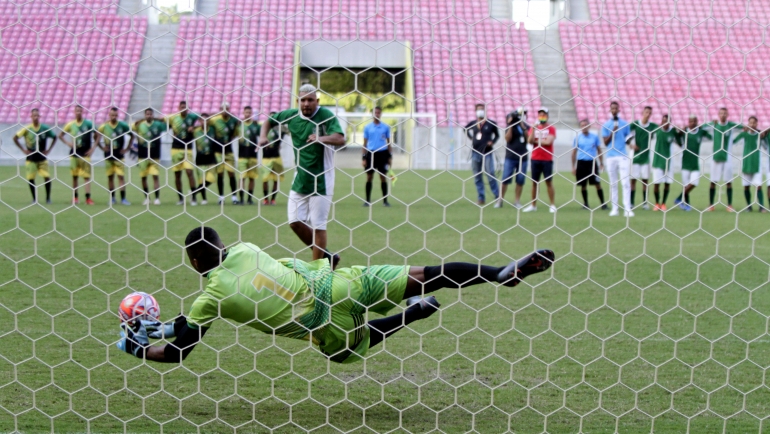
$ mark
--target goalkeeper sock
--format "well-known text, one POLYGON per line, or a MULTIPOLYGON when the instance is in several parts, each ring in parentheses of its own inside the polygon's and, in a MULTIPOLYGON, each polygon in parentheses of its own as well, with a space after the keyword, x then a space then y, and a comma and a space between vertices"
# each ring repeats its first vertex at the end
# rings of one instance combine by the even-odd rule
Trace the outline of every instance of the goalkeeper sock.
POLYGON ((634 189, 633 188, 630 192, 630 204, 632 209, 635 203, 636 190, 634 189))
POLYGON ((581 192, 585 207, 589 207, 587 189, 583 188, 581 191, 581 192))
POLYGON ((370 341, 369 348, 376 346, 386 338, 392 335, 404 327, 418 320, 424 319, 431 315, 436 310, 427 309, 423 309, 420 303, 415 303, 405 309, 403 313, 369 321, 367 324, 370 330, 370 341))
POLYGON ((726 191, 728 206, 732 206, 733 198, 733 191, 732 187, 727 187, 726 191))
POLYGON ((371 194, 373 186, 371 181, 367 181, 366 184, 366 202, 369 203, 371 202, 371 194))
POLYGON ((447 263, 442 266, 426 266, 424 269, 425 281, 423 290, 425 294, 444 288, 461 288, 491 282, 497 282, 497 277, 504 267, 496 267, 459 262, 452 263, 447 263))
POLYGON ((384 202, 387 203, 388 191, 388 186, 387 181, 383 181, 382 183, 381 181, 381 187, 382 195, 384 199, 384 202))
POLYGON ((715 187, 711 187, 709 193, 709 201, 710 205, 714 205, 714 203, 716 195, 716 189, 715 187))

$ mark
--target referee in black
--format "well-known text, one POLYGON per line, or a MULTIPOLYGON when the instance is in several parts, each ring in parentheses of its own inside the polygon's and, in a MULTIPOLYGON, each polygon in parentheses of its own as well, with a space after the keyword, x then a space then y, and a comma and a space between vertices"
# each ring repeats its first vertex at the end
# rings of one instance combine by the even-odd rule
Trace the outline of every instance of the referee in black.
POLYGON ((381 122, 382 108, 378 106, 373 109, 373 121, 364 127, 364 137, 362 161, 362 165, 367 176, 366 187, 366 200, 362 206, 369 207, 371 203, 371 196, 374 172, 377 171, 380 177, 380 184, 383 197, 383 206, 390 207, 388 200, 388 184, 387 175, 392 161, 391 136, 390 126, 381 122))

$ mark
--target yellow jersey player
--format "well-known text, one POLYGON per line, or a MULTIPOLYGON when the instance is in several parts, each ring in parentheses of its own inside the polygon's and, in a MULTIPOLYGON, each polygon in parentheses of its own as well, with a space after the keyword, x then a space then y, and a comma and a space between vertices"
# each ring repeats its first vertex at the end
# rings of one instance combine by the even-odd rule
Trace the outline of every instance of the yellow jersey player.
POLYGON ((215 141, 215 146, 217 162, 217 178, 220 204, 224 204, 224 173, 227 172, 229 178, 233 204, 237 204, 238 200, 236 196, 237 188, 237 184, 235 174, 236 165, 233 154, 232 143, 235 139, 239 120, 229 113, 230 107, 228 104, 223 104, 220 113, 212 117, 209 121, 210 134, 215 141))
POLYGON ((240 203, 244 205, 244 198, 245 182, 247 178, 249 179, 247 204, 253 205, 253 195, 258 174, 257 145, 260 132, 260 124, 252 119, 253 113, 251 106, 245 106, 243 112, 243 121, 238 125, 237 135, 239 139, 238 167, 241 180, 241 184, 239 192, 240 203))
MULTIPOLYGON (((178 196, 178 200, 177 205, 183 205, 184 201, 182 179, 182 170, 186 173, 191 191, 195 189, 195 179, 193 171, 193 154, 192 149, 194 145, 194 141, 193 132, 200 119, 198 115, 188 110, 186 101, 181 101, 178 106, 179 112, 168 117, 168 123, 173 133, 173 137, 171 151, 172 167, 175 177, 175 184, 178 196)), ((197 204, 193 201, 191 205, 195 206, 197 204)))
POLYGON ((86 201, 87 206, 95 204, 91 198, 91 187, 90 182, 92 169, 91 162, 91 156, 96 147, 93 146, 94 130, 94 126, 92 121, 83 118, 83 106, 77 105, 74 109, 74 113, 75 119, 67 123, 63 128, 59 135, 59 139, 71 148, 70 166, 72 178, 72 185, 74 197, 73 204, 79 204, 78 187, 78 179, 82 176, 84 184, 86 201))
POLYGON ((126 198, 126 194, 124 176, 124 164, 123 162, 124 154, 131 137, 130 133, 131 129, 127 123, 118 120, 119 111, 116 107, 112 107, 109 112, 109 120, 97 128, 97 143, 103 151, 105 156, 105 164, 106 174, 108 178, 108 186, 111 196, 111 204, 116 204, 114 179, 116 175, 119 183, 121 202, 124 205, 130 205, 126 198))
POLYGON ((56 142, 56 135, 52 129, 47 125, 40 123, 40 116, 39 109, 33 108, 30 113, 31 123, 20 130, 14 135, 13 140, 16 145, 26 156, 25 168, 27 180, 31 191, 33 204, 37 202, 36 176, 39 175, 44 179, 46 194, 46 203, 51 204, 51 182, 47 157, 54 146, 56 142), (24 145, 21 144, 19 140, 24 138, 24 145), (48 143, 49 138, 52 141, 48 143))
POLYGON ((167 124, 154 118, 154 111, 151 107, 144 110, 145 119, 135 122, 133 130, 137 140, 140 175, 143 189, 146 197, 143 203, 145 205, 149 205, 150 199, 147 181, 147 176, 152 176, 154 181, 155 205, 160 205, 159 193, 160 194, 159 174, 161 147, 160 137, 167 129, 167 124))
POLYGON ((199 182, 192 196, 192 204, 197 203, 196 198, 197 192, 201 194, 201 205, 207 205, 206 194, 207 188, 216 181, 216 167, 217 163, 214 146, 214 142, 209 135, 209 116, 206 112, 201 114, 202 119, 201 126, 194 128, 193 134, 196 151, 195 164, 197 168, 199 182))
POLYGON ((246 325, 264 333, 312 342, 331 362, 348 363, 362 360, 370 349, 412 322, 427 318, 441 307, 435 297, 423 295, 445 288, 462 288, 492 282, 507 287, 514 287, 527 276, 547 270, 555 259, 551 250, 540 250, 500 268, 472 263, 449 263, 433 266, 381 265, 340 268, 333 272, 328 261, 324 259, 308 263, 294 259, 274 259, 254 244, 242 243, 226 248, 215 229, 196 227, 187 236, 185 242, 187 255, 193 268, 208 279, 206 287, 193 303, 187 316, 179 316, 174 322, 137 321, 132 330, 124 324, 117 346, 120 350, 140 358, 160 362, 177 363, 186 358, 218 318, 246 325), (403 300, 408 300, 402 313, 367 321, 367 312, 385 315, 403 300), (164 345, 150 345, 149 338, 176 339, 164 345))
POLYGON ((277 132, 281 130, 275 125, 268 133, 268 143, 261 148, 262 152, 262 158, 260 168, 260 172, 263 182, 263 205, 275 205, 280 181, 284 180, 284 168, 280 152, 281 144, 281 135, 277 132), (271 180, 273 184, 271 191, 269 184, 271 180))

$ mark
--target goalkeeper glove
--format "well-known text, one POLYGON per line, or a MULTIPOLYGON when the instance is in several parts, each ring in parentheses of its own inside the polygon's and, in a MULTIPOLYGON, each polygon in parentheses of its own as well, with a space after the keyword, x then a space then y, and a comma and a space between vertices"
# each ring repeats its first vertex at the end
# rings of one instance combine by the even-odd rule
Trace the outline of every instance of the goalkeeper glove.
POLYGON ((116 345, 118 349, 125 352, 133 355, 139 358, 144 358, 146 349, 150 344, 144 324, 142 322, 138 322, 134 331, 124 323, 120 326, 123 330, 120 333, 121 338, 116 345))
POLYGON ((148 337, 154 339, 170 338, 175 337, 175 322, 165 323, 158 321, 141 320, 142 324, 148 333, 148 337))

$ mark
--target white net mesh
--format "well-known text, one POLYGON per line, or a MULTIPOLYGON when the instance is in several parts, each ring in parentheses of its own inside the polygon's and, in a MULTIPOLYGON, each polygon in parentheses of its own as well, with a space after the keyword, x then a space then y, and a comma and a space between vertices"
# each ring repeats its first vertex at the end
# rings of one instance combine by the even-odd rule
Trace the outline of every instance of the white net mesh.
MULTIPOLYGON (((764 376, 770 360, 767 326, 770 313, 770 242, 762 186, 768 167, 767 144, 743 129, 756 114, 761 132, 770 108, 764 87, 768 77, 768 0, 673 1, 321 0, 200 0, 193 4, 157 1, 1 0, 0 25, 0 432, 267 432, 425 432, 759 432, 767 429, 770 395, 764 376), (207 283, 190 266, 183 249, 187 231, 202 224, 216 228, 227 245, 251 241, 273 256, 310 260, 310 252, 287 225, 286 205, 296 160, 288 136, 280 149, 285 177, 271 206, 272 183, 263 191, 265 159, 227 162, 236 177, 256 163, 256 187, 237 187, 254 206, 232 206, 228 170, 224 170, 222 192, 209 185, 207 206, 193 196, 186 173, 172 170, 171 133, 162 135, 158 187, 141 185, 141 172, 153 173, 129 151, 120 172, 101 149, 73 159, 67 143, 83 141, 68 126, 78 105, 96 129, 109 120, 111 106, 130 127, 150 107, 158 118, 174 115, 183 99, 193 112, 215 115, 226 102, 237 118, 249 104, 256 120, 293 106, 302 83, 318 85, 322 104, 334 110, 346 134, 347 148, 335 151, 336 182, 329 226, 329 249, 342 254, 342 266, 387 264, 423 266, 459 261, 500 266, 535 249, 552 248, 558 257, 552 269, 510 289, 494 283, 434 293, 443 305, 438 314, 404 328, 355 364, 336 364, 309 343, 263 334, 246 325, 220 319, 182 364, 144 362, 119 351, 117 305, 126 294, 143 290, 156 296, 164 320, 188 311, 207 283), (674 177, 653 187, 655 161, 634 160, 653 169, 634 183, 635 218, 609 217, 589 185, 590 210, 585 210, 570 158, 580 119, 588 118, 593 128, 610 119, 609 102, 620 103, 621 117, 631 122, 650 105, 654 124, 667 112, 681 137, 664 161, 674 177), (498 209, 488 188, 475 191, 468 126, 480 102, 504 135, 507 116, 521 106, 528 110, 527 122, 535 124, 537 107, 547 106, 557 135, 553 150, 555 213, 543 185, 535 214, 518 209, 514 181, 498 209), (390 207, 385 208, 378 175, 368 200, 361 163, 363 131, 374 105, 381 105, 393 138, 393 173, 387 174, 390 207), (695 126, 716 136, 714 122, 723 106, 734 123, 732 138, 695 140, 695 126), (49 134, 29 122, 33 107, 53 135, 64 135, 45 158, 27 158, 49 134), (679 210, 672 203, 687 185, 694 186, 679 210), (125 172, 125 206, 119 181, 107 177, 125 172), (732 173, 712 162, 721 153, 732 173), (184 196, 176 207, 178 173, 184 196), (646 210, 667 201, 669 212, 646 210)), ((504 175, 505 137, 494 143, 493 177, 504 175)), ((533 172, 525 171, 522 205, 529 203, 533 172)), ((614 186, 600 173, 606 196, 614 186)), ((206 175, 195 167, 196 184, 206 175)))

